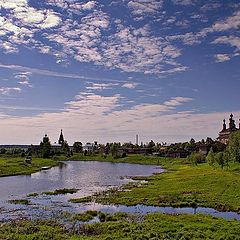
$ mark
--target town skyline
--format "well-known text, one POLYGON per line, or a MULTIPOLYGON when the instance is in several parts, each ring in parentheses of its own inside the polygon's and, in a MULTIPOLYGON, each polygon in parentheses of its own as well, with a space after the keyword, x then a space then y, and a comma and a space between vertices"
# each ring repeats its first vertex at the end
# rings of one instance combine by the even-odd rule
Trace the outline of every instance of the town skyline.
POLYGON ((189 0, 173 0, 165 1, 161 0, 145 1, 139 0, 117 1, 83 1, 49 0, 42 2, 34 0, 0 0, 0 129, 1 135, 0 144, 38 144, 43 134, 47 133, 54 143, 59 137, 59 129, 63 129, 65 135, 70 144, 76 141, 91 142, 95 140, 99 142, 135 142, 135 136, 139 133, 139 141, 179 142, 188 141, 192 138, 199 140, 208 137, 216 139, 222 126, 222 120, 233 113, 237 123, 240 116, 239 100, 240 78, 239 60, 240 56, 240 5, 237 0, 223 1, 210 0, 207 4, 201 1, 189 0))

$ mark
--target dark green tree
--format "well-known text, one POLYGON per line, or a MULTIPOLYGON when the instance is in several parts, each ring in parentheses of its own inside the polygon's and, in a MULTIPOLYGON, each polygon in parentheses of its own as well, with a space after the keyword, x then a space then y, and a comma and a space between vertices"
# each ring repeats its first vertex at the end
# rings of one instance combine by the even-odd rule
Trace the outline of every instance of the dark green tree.
POLYGON ((215 155, 212 148, 211 148, 209 152, 208 153, 207 157, 206 158, 207 163, 211 166, 213 166, 215 162, 215 155))
POLYGON ((206 139, 206 143, 207 145, 211 145, 215 142, 211 139, 213 138, 207 137, 206 139))
POLYGON ((113 157, 116 158, 118 157, 119 144, 115 143, 113 143, 110 148, 110 151, 113 157))
POLYGON ((226 154, 229 158, 229 160, 236 162, 240 162, 240 132, 239 130, 231 134, 230 138, 226 151, 227 152, 226 154))
POLYGON ((73 147, 73 151, 77 153, 82 153, 83 149, 82 143, 80 142, 74 142, 73 147))
POLYGON ((51 144, 49 139, 47 135, 48 134, 46 134, 43 139, 41 143, 40 144, 40 148, 42 155, 43 158, 49 158, 51 155, 51 144))
POLYGON ((198 165, 200 163, 204 163, 206 160, 206 158, 204 154, 197 152, 193 152, 192 154, 187 157, 188 161, 195 165, 198 165))
POLYGON ((70 148, 66 140, 65 140, 62 145, 62 148, 64 152, 65 153, 69 154, 70 150, 70 148))
POLYGON ((223 152, 219 152, 215 154, 215 159, 219 166, 221 166, 222 169, 224 166, 228 166, 228 158, 225 157, 223 152))

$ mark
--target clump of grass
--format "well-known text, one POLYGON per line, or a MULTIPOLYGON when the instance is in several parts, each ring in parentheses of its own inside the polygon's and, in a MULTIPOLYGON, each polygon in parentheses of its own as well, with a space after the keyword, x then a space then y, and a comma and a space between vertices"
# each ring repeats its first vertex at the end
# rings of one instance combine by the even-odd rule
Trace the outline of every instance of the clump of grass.
POLYGON ((73 220, 81 221, 83 222, 87 222, 91 220, 95 217, 98 216, 98 212, 96 211, 88 210, 90 211, 87 211, 84 213, 77 214, 73 216, 73 220))
POLYGON ((40 194, 36 193, 31 193, 26 196, 28 197, 36 197, 40 194))
POLYGON ((77 189, 71 188, 73 189, 69 189, 63 188, 65 189, 58 189, 52 192, 44 192, 41 194, 50 195, 56 195, 69 194, 73 194, 77 192, 79 190, 77 189))
POLYGON ((27 199, 15 199, 7 201, 12 204, 16 204, 29 205, 30 203, 31 202, 27 199))
POLYGON ((72 199, 70 199, 69 202, 76 203, 84 203, 91 202, 92 201, 92 197, 91 196, 87 196, 87 197, 72 199))

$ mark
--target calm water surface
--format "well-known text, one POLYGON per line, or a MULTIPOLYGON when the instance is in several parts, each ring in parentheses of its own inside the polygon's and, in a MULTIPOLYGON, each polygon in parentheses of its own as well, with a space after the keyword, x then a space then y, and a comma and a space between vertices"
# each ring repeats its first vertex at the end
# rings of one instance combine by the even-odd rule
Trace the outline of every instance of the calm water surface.
POLYGON ((26 197, 27 194, 35 192, 40 193, 47 191, 53 191, 57 189, 68 188, 75 188, 79 189, 78 193, 70 196, 79 197, 93 194, 99 191, 105 190, 110 187, 115 187, 120 186, 132 180, 127 177, 134 176, 149 176, 155 173, 164 172, 161 168, 157 166, 119 163, 95 162, 90 161, 86 162, 70 161, 48 170, 44 170, 27 176, 18 176, 4 177, 0 179, 0 201, 5 201, 10 199, 26 197))
POLYGON ((68 162, 64 162, 61 166, 46 170, 26 176, 18 176, 4 177, 0 179, 0 221, 7 219, 12 219, 20 217, 48 217, 63 211, 75 212, 77 208, 81 212, 85 207, 82 208, 75 204, 72 204, 67 201, 71 198, 77 198, 91 195, 114 187, 118 187, 132 181, 129 177, 134 176, 149 176, 155 173, 160 173, 164 171, 158 166, 120 163, 96 162, 92 161, 86 162, 70 161, 68 162), (27 195, 31 193, 40 193, 48 191, 52 191, 64 188, 74 188, 79 189, 78 193, 54 196, 39 195, 38 197, 27 198, 31 201, 31 206, 9 204, 7 200, 14 199, 19 199, 26 198, 27 195))

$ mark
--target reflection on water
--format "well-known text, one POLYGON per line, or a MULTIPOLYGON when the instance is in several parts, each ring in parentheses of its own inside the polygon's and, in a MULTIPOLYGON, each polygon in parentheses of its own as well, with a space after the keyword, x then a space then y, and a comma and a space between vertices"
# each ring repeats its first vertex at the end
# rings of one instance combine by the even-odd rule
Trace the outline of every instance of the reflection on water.
POLYGON ((38 172, 31 175, 6 177, 1 178, 0 185, 0 189, 1 193, 0 197, 0 201, 5 201, 11 198, 21 198, 26 196, 27 194, 35 192, 39 193, 47 191, 54 191, 55 189, 66 188, 76 188, 80 191, 73 197, 85 196, 106 188, 110 186, 119 186, 128 182, 130 180, 120 176, 147 176, 151 175, 155 172, 162 172, 163 170, 155 166, 150 166, 134 164, 130 164, 98 162, 84 162, 70 161, 72 162, 67 162, 58 167, 55 167, 51 169, 38 172))
POLYGON ((149 176, 155 173, 159 173, 164 172, 160 167, 134 164, 98 162, 84 162, 70 161, 48 170, 46 170, 26 176, 22 176, 2 177, 0 183, 0 189, 1 193, 0 198, 0 208, 4 206, 5 210, 1 212, 0 220, 20 216, 26 216, 31 217, 38 216, 47 216, 55 211, 59 211, 63 209, 70 211, 75 210, 76 205, 68 203, 69 198, 77 198, 87 196, 113 187, 117 187, 132 181, 126 177, 133 176, 149 176), (35 198, 31 198, 31 206, 12 205, 7 203, 7 200, 12 199, 18 199, 25 198, 30 193, 40 193, 63 188, 75 188, 80 190, 76 193, 71 195, 47 196, 41 195, 35 198))

